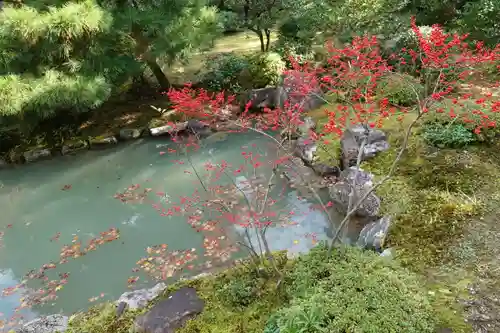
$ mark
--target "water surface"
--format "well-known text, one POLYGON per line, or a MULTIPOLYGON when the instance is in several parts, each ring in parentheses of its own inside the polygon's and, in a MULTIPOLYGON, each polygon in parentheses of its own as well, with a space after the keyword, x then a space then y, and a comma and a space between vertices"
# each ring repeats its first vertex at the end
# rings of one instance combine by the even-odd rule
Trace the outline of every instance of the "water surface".
MULTIPOLYGON (((96 250, 55 268, 51 274, 70 273, 66 283, 57 293, 58 298, 44 305, 22 312, 29 318, 37 315, 61 312, 67 314, 88 307, 93 297, 98 297, 98 301, 117 298, 128 288, 127 277, 141 275, 132 271, 140 258, 146 256, 145 247, 167 243, 169 250, 202 249, 203 236, 187 223, 185 218, 177 216, 162 216, 154 206, 154 202, 163 205, 182 196, 189 197, 200 184, 183 154, 168 153, 168 149, 178 148, 167 139, 152 140, 142 140, 101 151, 90 151, 74 156, 66 156, 6 170, 0 170, 0 230, 4 232, 0 254, 0 289, 14 285, 29 271, 51 261, 58 262, 61 248, 65 244, 70 244, 76 237, 84 243, 111 228, 119 228, 120 239, 102 245, 96 250), (116 198, 116 193, 122 193, 132 185, 139 185, 140 189, 151 188, 146 200, 124 203, 116 198)), ((324 229, 327 225, 324 215, 313 208, 311 202, 298 198, 295 192, 281 183, 276 186, 281 198, 275 205, 281 211, 292 212, 292 224, 269 229, 268 235, 273 250, 286 249, 293 251, 305 251, 317 241, 325 238, 324 229)), ((250 134, 232 134, 224 141, 207 143, 206 147, 190 155, 192 163, 202 175, 206 163, 220 163, 224 161, 236 167, 245 164, 244 151, 265 155, 272 150, 268 141, 250 134)), ((0 299, 0 311, 6 318, 12 316, 21 296, 18 292, 0 299)), ((237 174, 229 173, 220 179, 220 184, 236 183, 237 176, 251 178, 254 173, 244 170, 237 174)), ((146 276, 142 276, 137 285, 152 283, 146 276)), ((270 171, 265 164, 261 170, 270 171)), ((242 233, 241 228, 233 229, 242 233)))

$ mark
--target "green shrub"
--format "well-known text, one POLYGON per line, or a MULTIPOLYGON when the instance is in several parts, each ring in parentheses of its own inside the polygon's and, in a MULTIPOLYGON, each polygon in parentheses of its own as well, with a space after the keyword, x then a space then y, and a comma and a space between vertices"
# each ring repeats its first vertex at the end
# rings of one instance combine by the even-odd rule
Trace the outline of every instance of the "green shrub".
POLYGON ((424 124, 422 133, 423 137, 428 144, 438 147, 445 148, 456 148, 463 147, 475 142, 476 138, 473 133, 462 124, 455 124, 451 123, 446 125, 438 122, 424 124))
POLYGON ((239 278, 232 279, 225 284, 218 286, 217 291, 218 297, 222 300, 227 304, 234 307, 245 307, 251 304, 257 293, 256 288, 256 281, 257 280, 243 277, 239 278))
POLYGON ((276 85, 279 81, 281 75, 286 66, 279 55, 275 53, 262 53, 242 55, 231 53, 223 53, 209 57, 206 61, 204 66, 205 70, 199 79, 209 90, 216 91, 224 90, 238 93, 250 88, 262 88, 271 85, 276 85))
POLYGON ((450 99, 446 99, 433 106, 434 111, 439 109, 443 112, 432 112, 425 120, 426 124, 438 122, 444 125, 454 124, 461 125, 473 134, 475 141, 490 143, 496 142, 500 133, 500 112, 492 112, 490 104, 480 105, 476 104, 474 100, 460 100, 455 103, 450 99), (457 117, 451 117, 449 113, 452 109, 457 117), (481 127, 479 132, 475 132, 477 127, 481 127))
POLYGON ((434 332, 433 314, 425 293, 415 276, 395 263, 388 261, 373 253, 355 248, 341 248, 328 257, 326 246, 319 246, 311 251, 311 253, 298 259, 290 277, 293 282, 288 286, 288 292, 296 297, 289 304, 278 312, 277 324, 281 333, 310 332, 327 332, 332 333, 355 332, 373 333, 388 332, 413 332, 417 333, 434 332))
POLYGON ((281 58, 284 62, 286 68, 293 68, 291 59, 297 63, 301 65, 307 62, 315 61, 315 53, 310 49, 297 44, 286 41, 281 41, 279 39, 273 49, 276 53, 280 54, 281 58))
POLYGON ((220 91, 225 90, 233 92, 239 92, 242 88, 240 82, 240 75, 244 69, 249 68, 248 60, 243 56, 232 53, 221 53, 208 57, 204 64, 204 71, 199 80, 210 90, 215 91, 220 91))
POLYGON ((383 77, 378 84, 376 93, 381 98, 387 98, 391 104, 402 106, 410 106, 416 104, 419 98, 423 97, 424 88, 420 82, 411 76, 404 74, 390 74, 390 75, 383 77))
POLYGON ((271 85, 277 85, 285 68, 285 64, 280 55, 276 53, 272 52, 267 53, 262 53, 254 54, 247 56, 248 61, 249 65, 249 70, 252 80, 252 86, 255 88, 262 88, 271 85))

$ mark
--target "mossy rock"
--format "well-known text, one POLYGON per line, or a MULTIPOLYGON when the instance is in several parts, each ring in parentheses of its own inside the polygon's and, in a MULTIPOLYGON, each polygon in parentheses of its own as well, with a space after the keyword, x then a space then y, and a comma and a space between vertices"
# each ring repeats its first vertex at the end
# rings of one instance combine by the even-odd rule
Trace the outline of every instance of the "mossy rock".
POLYGON ((148 125, 148 128, 155 128, 163 126, 167 124, 168 122, 169 121, 162 118, 152 118, 148 125))

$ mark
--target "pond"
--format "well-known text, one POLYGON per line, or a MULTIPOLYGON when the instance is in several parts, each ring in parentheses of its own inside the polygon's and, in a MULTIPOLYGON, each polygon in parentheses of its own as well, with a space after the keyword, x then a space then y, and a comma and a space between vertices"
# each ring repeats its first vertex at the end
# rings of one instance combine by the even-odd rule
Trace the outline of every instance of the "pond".
MULTIPOLYGON (((188 223, 186 218, 177 214, 170 215, 157 207, 177 198, 193 196, 194 188, 200 188, 198 178, 186 160, 186 155, 176 153, 178 147, 167 138, 156 139, 142 139, 105 150, 84 152, 75 156, 64 156, 11 169, 0 170, 0 230, 2 234, 0 256, 0 288, 4 289, 18 284, 29 271, 38 269, 44 264, 52 262, 57 264, 51 269, 49 280, 58 276, 67 283, 55 287, 57 298, 36 307, 23 309, 19 312, 27 319, 43 314, 62 313, 67 314, 86 308, 97 302, 117 299, 129 286, 128 277, 141 276, 134 287, 153 284, 152 280, 136 272, 138 260, 146 256, 146 248, 165 243, 170 251, 202 248, 203 236, 188 223), (103 237, 110 241, 98 242, 94 251, 59 265, 61 249, 64 245, 82 243, 83 248, 89 240, 99 238, 101 232, 107 232, 103 237), (150 188, 140 200, 126 201, 121 193, 133 192, 142 193, 144 188, 150 188), (114 229, 119 229, 119 238, 114 240, 114 229)), ((269 227, 268 236, 272 250, 285 249, 295 252, 307 251, 317 241, 326 238, 325 229, 328 225, 325 215, 316 208, 317 204, 301 198, 280 179, 277 188, 282 199, 275 202, 278 208, 292 215, 286 226, 278 225, 269 227)), ((201 175, 207 164, 227 163, 236 166, 244 164, 249 153, 260 154, 262 162, 272 149, 268 139, 248 133, 244 134, 231 134, 223 140, 207 140, 203 148, 190 154, 190 162, 201 175)), ((0 300, 0 311, 7 321, 19 305, 25 289, 8 291, 0 300)), ((238 172, 228 172, 219 180, 219 184, 240 184, 242 180, 255 176, 251 170, 235 167, 238 172)), ((264 162, 261 171, 269 176, 272 167, 264 162)), ((244 230, 240 226, 232 228, 235 235, 242 234, 244 230)), ((27 287, 36 288, 37 284, 28 281, 27 287)))

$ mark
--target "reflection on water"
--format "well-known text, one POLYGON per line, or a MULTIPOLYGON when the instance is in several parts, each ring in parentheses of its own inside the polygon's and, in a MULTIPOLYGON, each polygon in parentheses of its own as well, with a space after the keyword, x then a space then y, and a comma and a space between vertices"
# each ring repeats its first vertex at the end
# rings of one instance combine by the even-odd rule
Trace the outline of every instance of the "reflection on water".
MULTIPOLYGON (((160 244, 168 244, 168 249, 181 251, 193 248, 202 251, 203 236, 188 224, 185 217, 167 214, 165 208, 182 197, 190 197, 199 185, 198 178, 190 167, 185 155, 166 139, 141 141, 102 151, 89 151, 77 156, 67 156, 7 170, 0 170, 0 213, 0 230, 3 234, 3 247, 0 252, 0 267, 3 271, 1 288, 16 284, 29 270, 38 270, 44 263, 59 262, 61 248, 65 245, 81 242, 83 246, 109 228, 119 228, 120 238, 115 241, 105 242, 86 254, 46 272, 48 280, 67 275, 67 283, 57 288, 57 299, 33 310, 43 314, 63 312, 69 313, 89 306, 97 296, 99 300, 116 299, 127 289, 129 276, 139 276, 139 284, 152 284, 147 276, 133 271, 138 261, 146 255, 145 248, 160 244), (164 153, 169 149, 176 153, 164 153)), ((279 184, 275 209, 285 215, 292 213, 287 224, 269 229, 267 233, 273 250, 289 248, 293 252, 305 251, 324 236, 325 218, 306 201, 300 199, 283 184, 279 184)), ((202 150, 190 154, 190 161, 203 179, 215 172, 207 170, 206 165, 225 163, 240 171, 236 174, 228 172, 217 181, 223 185, 237 183, 236 176, 252 177, 254 172, 243 167, 248 164, 242 151, 254 150, 264 165, 260 170, 270 172, 270 165, 266 164, 272 151, 264 139, 248 134, 232 134, 227 141, 215 140, 202 150)), ((9 317, 19 304, 19 291, 12 295, 0 299, 0 312, 9 317)), ((34 313, 26 310, 23 314, 32 317, 34 313)))

